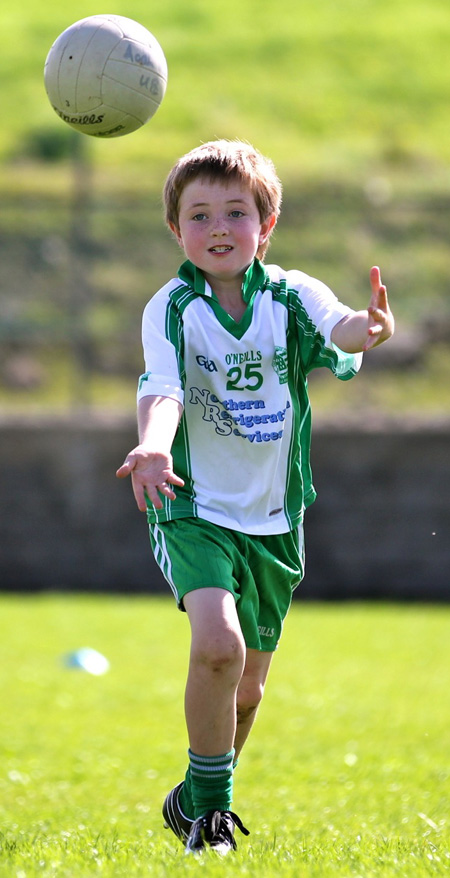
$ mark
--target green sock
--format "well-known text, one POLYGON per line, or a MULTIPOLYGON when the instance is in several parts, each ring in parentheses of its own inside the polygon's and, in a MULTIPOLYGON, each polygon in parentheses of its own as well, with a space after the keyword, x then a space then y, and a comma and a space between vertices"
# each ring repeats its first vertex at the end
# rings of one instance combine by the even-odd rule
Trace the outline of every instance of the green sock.
POLYGON ((191 777, 190 772, 190 767, 188 767, 185 777, 184 782, 179 795, 179 802, 182 810, 187 818, 194 819, 194 807, 192 797, 191 777))
MULTIPOLYGON (((190 766, 188 766, 182 787, 179 796, 179 802, 182 810, 186 817, 193 819, 194 811, 190 766)), ((233 763, 233 773, 236 768, 239 760, 235 760, 233 763)))
POLYGON ((203 815, 209 810, 229 810, 232 802, 233 782, 233 767, 234 749, 228 753, 211 757, 194 754, 191 750, 188 751, 190 763, 189 767, 190 783, 195 818, 203 815))

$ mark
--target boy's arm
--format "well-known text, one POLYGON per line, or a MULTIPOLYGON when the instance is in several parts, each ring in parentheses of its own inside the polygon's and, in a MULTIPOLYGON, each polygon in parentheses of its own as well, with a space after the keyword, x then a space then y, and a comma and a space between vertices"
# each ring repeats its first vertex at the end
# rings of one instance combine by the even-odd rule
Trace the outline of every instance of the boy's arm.
POLYGON ((173 463, 171 453, 171 447, 182 413, 182 405, 172 398, 157 396, 144 396, 138 404, 138 418, 139 444, 127 456, 123 464, 116 472, 117 478, 124 478, 131 474, 133 490, 137 505, 140 511, 147 511, 146 494, 157 510, 163 506, 159 493, 174 501, 175 495, 169 484, 182 486, 185 482, 173 472, 173 463))
POLYGON ((355 312, 343 318, 333 329, 331 335, 331 341, 344 352, 355 353, 366 351, 380 344, 390 338, 394 331, 394 319, 388 303, 386 288, 381 282, 380 271, 378 267, 372 267, 370 274, 372 293, 368 309, 364 311, 355 312))

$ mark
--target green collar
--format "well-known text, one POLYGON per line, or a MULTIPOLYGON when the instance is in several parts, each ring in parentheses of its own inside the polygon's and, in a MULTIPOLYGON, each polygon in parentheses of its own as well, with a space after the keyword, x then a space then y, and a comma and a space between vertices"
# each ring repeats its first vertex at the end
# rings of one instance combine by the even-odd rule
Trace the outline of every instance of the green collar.
MULTIPOLYGON (((181 266, 178 272, 178 276, 192 288, 197 293, 204 296, 211 297, 216 300, 218 300, 200 269, 187 259, 181 266)), ((245 304, 249 304, 255 292, 263 287, 266 273, 263 265, 256 257, 245 273, 242 284, 242 293, 245 304)))

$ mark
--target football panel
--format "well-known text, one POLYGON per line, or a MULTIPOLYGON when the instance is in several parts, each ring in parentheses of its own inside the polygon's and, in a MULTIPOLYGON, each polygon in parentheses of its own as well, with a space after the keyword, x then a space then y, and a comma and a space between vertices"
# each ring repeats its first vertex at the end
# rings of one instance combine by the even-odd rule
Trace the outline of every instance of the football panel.
POLYGON ((123 114, 121 119, 113 126, 108 126, 105 130, 105 126, 103 125, 101 130, 97 132, 92 132, 96 137, 107 139, 125 135, 133 132, 142 127, 142 121, 134 116, 126 114, 123 114))
POLYGON ((164 80, 152 73, 138 69, 132 65, 109 61, 106 67, 102 82, 102 99, 105 104, 113 106, 138 117, 144 122, 156 112, 164 96, 166 86, 164 80))
POLYGON ((73 111, 77 111, 76 96, 78 78, 86 49, 98 28, 97 25, 86 24, 82 26, 78 23, 69 28, 58 38, 50 51, 46 74, 46 78, 50 86, 48 91, 51 102, 61 109, 67 109, 73 111))
MULTIPOLYGON (((82 57, 79 62, 75 93, 75 104, 72 108, 78 112, 88 112, 97 107, 101 100, 101 77, 109 56, 114 48, 121 39, 121 33, 117 27, 108 22, 104 26, 93 28, 90 36, 86 41, 82 57)), ((61 66, 60 77, 61 96, 66 97, 62 87, 70 77, 70 61, 66 52, 61 66), (66 78, 62 79, 63 74, 66 78)), ((70 54, 74 61, 76 57, 75 50, 71 50, 70 54)), ((82 28, 87 32, 91 28, 86 26, 82 28)))
MULTIPOLYGON (((44 80, 47 93, 51 103, 56 106, 60 107, 64 106, 64 99, 61 98, 60 79, 61 62, 71 37, 69 33, 63 33, 55 42, 51 48, 47 57, 44 70, 44 80)), ((68 81, 65 88, 66 98, 69 102, 71 106, 75 106, 75 100, 76 80, 78 71, 74 62, 71 85, 68 81)))
POLYGON ((163 50, 154 37, 147 31, 148 40, 144 41, 139 41, 126 38, 116 45, 110 56, 111 60, 123 61, 135 65, 140 68, 155 72, 167 81, 168 73, 167 62, 163 50))
POLYGON ((112 136, 110 132, 127 133, 141 126, 141 121, 133 117, 129 123, 128 118, 128 114, 109 106, 100 105, 93 113, 73 113, 56 110, 59 117, 71 127, 81 133, 93 136, 112 136))
POLYGON ((156 44, 160 48, 159 44, 153 35, 145 26, 134 20, 123 16, 115 15, 107 15, 103 16, 99 16, 115 23, 121 30, 124 38, 129 38, 132 42, 136 42, 140 43, 151 48, 156 44))

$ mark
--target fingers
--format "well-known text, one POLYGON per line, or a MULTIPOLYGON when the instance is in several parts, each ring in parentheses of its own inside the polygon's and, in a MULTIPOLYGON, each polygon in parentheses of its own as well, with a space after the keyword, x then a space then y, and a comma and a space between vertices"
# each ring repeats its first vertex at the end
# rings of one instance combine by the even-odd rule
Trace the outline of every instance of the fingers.
POLYGON ((144 486, 134 478, 132 476, 132 482, 133 492, 138 509, 142 512, 146 512, 147 508, 147 502, 145 490, 144 486))
POLYGON ((184 480, 174 474, 167 474, 165 479, 157 482, 135 468, 136 464, 127 458, 123 465, 117 470, 116 475, 119 478, 125 478, 131 473, 133 492, 138 509, 144 513, 147 509, 149 500, 157 510, 163 507, 160 494, 172 501, 176 499, 176 495, 169 483, 182 487, 184 484, 184 480))
POLYGON ((133 491, 139 511, 146 512, 148 505, 148 500, 157 509, 162 509, 164 505, 159 494, 162 494, 171 500, 175 500, 176 496, 172 489, 165 482, 160 485, 146 485, 132 477, 133 491))
POLYGON ((382 325, 375 325, 377 326, 370 327, 368 331, 368 336, 366 341, 363 347, 363 352, 366 352, 375 346, 378 342, 381 336, 383 329, 382 325))
POLYGON ((378 266, 372 266, 370 273, 370 280, 372 293, 370 305, 376 307, 380 307, 385 310, 387 302, 386 286, 382 284, 380 270, 378 266))
POLYGON ((145 512, 147 508, 147 500, 145 494, 145 485, 135 477, 134 471, 137 462, 132 452, 127 457, 122 465, 116 470, 116 477, 120 479, 125 478, 131 474, 132 476, 132 486, 135 499, 139 511, 145 512))
POLYGON ((138 459, 135 453, 135 449, 129 453, 125 459, 124 463, 119 468, 116 472, 116 478, 124 478, 131 474, 137 465, 138 459))
POLYGON ((176 499, 176 495, 171 485, 183 487, 185 481, 172 471, 172 460, 170 455, 149 452, 140 445, 128 454, 123 464, 116 472, 117 478, 125 478, 131 474, 134 497, 139 510, 145 512, 150 501, 156 509, 161 509, 163 505, 161 495, 172 501, 176 499))
POLYGON ((184 486, 185 482, 184 481, 181 477, 178 477, 175 473, 171 473, 167 476, 166 481, 171 483, 180 487, 184 486))
POLYGON ((127 457, 123 464, 117 469, 116 474, 116 478, 124 478, 128 476, 133 470, 134 466, 129 459, 129 457, 127 457))
POLYGON ((369 319, 371 325, 372 335, 376 334, 377 336, 382 333, 386 323, 392 320, 388 299, 386 287, 381 281, 381 274, 378 266, 373 266, 370 272, 370 277, 372 293, 368 309, 369 319))
POLYGON ((365 345, 363 347, 363 351, 367 351, 384 341, 392 335, 394 330, 394 324, 388 301, 386 287, 381 281, 381 274, 378 266, 372 266, 370 273, 370 280, 372 293, 368 309, 369 320, 368 333, 365 345))
POLYGON ((386 314, 386 310, 381 307, 376 307, 372 305, 369 305, 368 312, 373 322, 372 324, 372 328, 375 328, 376 324, 385 322, 386 314))
MULTIPOLYGON (((171 500, 176 500, 176 495, 171 487, 171 483, 181 487, 184 485, 184 480, 177 476, 173 473, 169 473, 164 481, 162 481, 155 486, 156 491, 171 500)), ((151 499, 155 506, 157 502, 158 504, 157 508, 161 508, 162 504, 158 495, 154 490, 153 492, 155 500, 151 499)))
POLYGON ((372 290, 374 293, 380 288, 381 284, 381 274, 379 266, 373 266, 370 271, 370 279, 372 290))
POLYGON ((373 266, 370 272, 370 277, 372 294, 368 310, 373 320, 383 322, 387 315, 391 317, 391 315, 386 286, 381 281, 381 274, 378 266, 373 266))
POLYGON ((172 501, 176 499, 176 494, 170 486, 169 481, 174 483, 180 486, 184 486, 184 481, 174 474, 167 476, 166 480, 156 484, 148 483, 137 477, 137 475, 132 474, 132 480, 134 496, 139 510, 143 512, 147 510, 148 500, 157 509, 163 509, 163 503, 160 494, 172 501))
POLYGON ((171 500, 176 499, 176 495, 169 487, 165 481, 158 485, 148 484, 134 474, 132 474, 132 484, 135 501, 140 512, 147 512, 148 500, 157 509, 163 509, 163 504, 159 495, 160 493, 166 496, 171 500))

